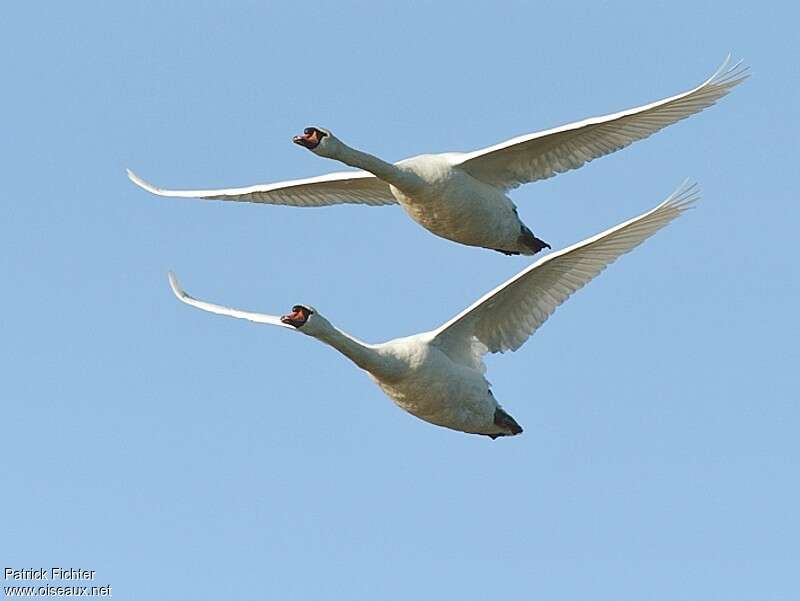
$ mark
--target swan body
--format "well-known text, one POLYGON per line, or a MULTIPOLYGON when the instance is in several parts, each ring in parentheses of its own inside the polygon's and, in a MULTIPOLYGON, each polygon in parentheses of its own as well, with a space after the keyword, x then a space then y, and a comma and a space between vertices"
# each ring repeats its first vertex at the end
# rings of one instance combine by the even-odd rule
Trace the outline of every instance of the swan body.
POLYGON ((687 92, 635 108, 517 137, 477 151, 421 155, 394 163, 388 163, 374 156, 347 146, 326 129, 311 127, 293 141, 320 156, 336 160, 357 169, 304 179, 240 188, 209 190, 168 190, 155 187, 128 170, 129 178, 139 186, 157 195, 307 206, 319 206, 343 203, 358 203, 372 205, 400 204, 413 220, 436 235, 461 244, 492 249, 508 254, 532 255, 550 246, 534 235, 518 216, 516 207, 506 193, 522 184, 548 178, 625 147, 714 104, 748 76, 740 62, 730 66, 729 57, 705 83, 687 92))
POLYGON ((440 237, 467 245, 495 249, 508 254, 535 254, 545 245, 531 235, 526 235, 527 229, 519 217, 515 204, 502 191, 479 180, 453 165, 447 156, 433 155, 424 155, 399 162, 398 166, 411 172, 422 181, 418 187, 409 186, 404 189, 389 185, 392 195, 412 219, 420 225, 440 237))
POLYGON ((436 425, 464 432, 494 436, 520 434, 522 430, 517 424, 518 433, 511 424, 499 425, 494 421, 498 411, 504 411, 492 394, 489 383, 481 371, 453 360, 442 349, 432 342, 432 337, 426 333, 400 340, 391 341, 382 345, 382 350, 400 359, 403 378, 383 378, 370 374, 371 378, 394 403, 407 412, 423 420, 436 425))
POLYGON ((519 434, 523 430, 495 399, 485 375, 484 354, 517 350, 558 306, 620 256, 634 248, 685 211, 698 197, 695 187, 684 185, 654 209, 563 250, 545 256, 484 296, 462 312, 435 330, 378 344, 365 343, 339 330, 310 305, 295 305, 291 313, 282 317, 233 309, 193 298, 183 291, 174 276, 170 274, 171 287, 179 300, 206 311, 287 328, 315 338, 341 352, 363 370, 399 408, 427 422, 462 432, 486 435, 494 438, 519 434))

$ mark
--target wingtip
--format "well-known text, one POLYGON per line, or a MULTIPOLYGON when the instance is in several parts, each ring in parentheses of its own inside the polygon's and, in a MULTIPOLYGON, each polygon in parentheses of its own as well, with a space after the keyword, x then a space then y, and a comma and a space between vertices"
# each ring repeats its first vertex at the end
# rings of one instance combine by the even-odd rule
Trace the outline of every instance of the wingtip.
POLYGON ((136 185, 145 190, 154 194, 161 195, 161 190, 148 182, 139 176, 129 168, 126 168, 126 172, 129 179, 136 185))
POLYGON ((171 289, 176 297, 182 300, 186 296, 184 291, 181 287, 173 271, 169 270, 168 273, 168 277, 171 289))
POLYGON ((661 206, 669 206, 682 212, 694 206, 701 198, 699 183, 693 181, 687 177, 678 188, 663 202, 661 206))
POLYGON ((716 85, 723 85, 729 88, 739 84, 750 76, 749 67, 744 63, 743 58, 732 64, 732 53, 728 53, 724 61, 720 66, 708 80, 707 82, 716 85))

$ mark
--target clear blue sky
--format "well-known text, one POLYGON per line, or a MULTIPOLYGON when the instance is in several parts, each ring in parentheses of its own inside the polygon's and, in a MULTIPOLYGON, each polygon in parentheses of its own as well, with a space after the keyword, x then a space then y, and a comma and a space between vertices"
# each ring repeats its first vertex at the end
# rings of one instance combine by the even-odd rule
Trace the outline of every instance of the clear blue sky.
POLYGON ((2 275, 0 559, 3 567, 67 566, 94 569, 118 599, 539 599, 558 600, 791 599, 798 594, 800 523, 798 365, 798 80, 797 8, 788 3, 699 4, 682 0, 656 3, 392 3, 143 2, 11 3, 5 8, 2 29, 3 199, 0 218, 0 271, 2 275), (191 294, 223 303, 277 314, 299 301, 314 304, 342 329, 373 342, 433 328, 531 261, 456 245, 427 234, 395 207, 301 209, 152 197, 126 180, 125 166, 165 187, 243 186, 339 169, 289 142, 307 124, 328 127, 345 141, 393 161, 422 152, 475 149, 519 134, 641 104, 688 89, 706 78, 730 52, 746 60, 754 75, 719 105, 618 153, 512 194, 526 223, 558 249, 652 207, 688 176, 702 184, 702 204, 578 292, 518 353, 487 358, 495 395, 525 428, 524 436, 494 442, 430 426, 403 413, 343 357, 309 338, 195 311, 172 298, 165 273, 173 268, 191 294))

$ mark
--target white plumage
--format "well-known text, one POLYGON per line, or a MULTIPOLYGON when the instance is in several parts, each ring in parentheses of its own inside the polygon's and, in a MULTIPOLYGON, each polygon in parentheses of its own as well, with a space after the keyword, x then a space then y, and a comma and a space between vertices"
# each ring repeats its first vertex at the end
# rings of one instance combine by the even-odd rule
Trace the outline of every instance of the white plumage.
POLYGON ((308 127, 305 135, 296 137, 295 141, 321 156, 337 160, 362 170, 335 173, 304 179, 249 187, 212 190, 167 190, 155 187, 129 171, 130 180, 148 191, 163 196, 192 197, 302 206, 319 206, 343 203, 357 203, 371 205, 400 204, 412 219, 436 235, 463 244, 493 249, 508 254, 534 254, 548 245, 534 236, 519 218, 514 204, 505 193, 522 184, 548 178, 625 147, 714 104, 747 76, 741 63, 730 65, 729 57, 709 79, 690 91, 632 109, 518 137, 474 152, 423 155, 391 163, 347 146, 327 130, 308 127))
POLYGON ((161 189, 153 186, 128 169, 128 176, 135 184, 156 195, 171 197, 183 197, 276 204, 305 207, 341 204, 364 204, 376 206, 397 203, 396 199, 392 196, 387 185, 367 172, 339 172, 308 178, 239 188, 216 190, 192 190, 186 191, 161 189))
POLYGON ((495 437, 518 434, 523 430, 498 404, 485 377, 484 354, 517 350, 538 329, 557 307, 619 257, 633 249, 684 212, 698 197, 696 187, 684 185, 654 209, 563 250, 545 256, 484 296, 458 315, 435 330, 379 344, 364 343, 340 331, 309 305, 296 305, 291 314, 283 317, 237 310, 194 299, 183 291, 171 273, 170 280, 174 292, 181 301, 210 312, 286 327, 316 338, 338 350, 363 369, 398 406, 425 421, 456 430, 495 437))

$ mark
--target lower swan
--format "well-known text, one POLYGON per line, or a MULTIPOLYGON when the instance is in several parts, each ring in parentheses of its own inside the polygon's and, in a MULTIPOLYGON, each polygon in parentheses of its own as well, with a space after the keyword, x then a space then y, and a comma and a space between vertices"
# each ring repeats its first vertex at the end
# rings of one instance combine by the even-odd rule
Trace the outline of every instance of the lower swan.
POLYGON ((229 308, 193 298, 183 291, 172 272, 169 277, 173 292, 182 302, 210 312, 286 328, 315 338, 339 351, 363 370, 400 407, 420 419, 446 428, 495 438, 520 434, 523 429, 495 399, 485 376, 484 354, 517 350, 547 319, 557 307, 619 257, 628 252, 679 216, 699 198, 696 186, 684 184, 662 203, 649 211, 572 246, 545 256, 485 295, 459 314, 434 330, 378 344, 365 343, 336 328, 311 305, 297 304, 283 317, 229 308))

